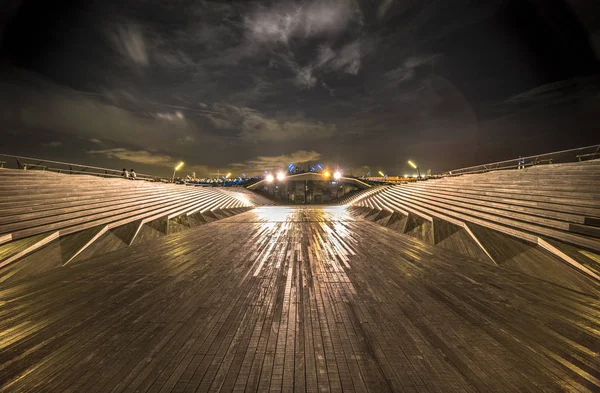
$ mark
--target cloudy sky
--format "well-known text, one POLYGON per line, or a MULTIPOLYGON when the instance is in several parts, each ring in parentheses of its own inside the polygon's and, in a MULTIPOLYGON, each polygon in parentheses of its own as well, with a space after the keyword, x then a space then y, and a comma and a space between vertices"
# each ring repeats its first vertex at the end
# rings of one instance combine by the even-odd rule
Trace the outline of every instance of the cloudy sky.
POLYGON ((132 167, 141 172, 166 175, 180 159, 200 175, 223 171, 251 173, 306 162, 338 165, 357 174, 370 169, 405 174, 409 158, 436 172, 473 164, 586 145, 600 142, 600 8, 596 0, 490 0, 482 2, 463 0, 322 0, 286 1, 130 0, 75 1, 11 0, 0 6, 1 61, 0 82, 1 152, 114 167, 132 167))

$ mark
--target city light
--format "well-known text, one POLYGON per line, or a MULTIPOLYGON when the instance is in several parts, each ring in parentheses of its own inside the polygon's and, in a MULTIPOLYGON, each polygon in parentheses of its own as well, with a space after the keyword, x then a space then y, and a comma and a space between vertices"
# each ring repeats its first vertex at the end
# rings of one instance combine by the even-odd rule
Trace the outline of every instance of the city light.
POLYGON ((384 173, 381 171, 377 172, 383 177, 385 177, 384 173))
POLYGON ((266 177, 266 181, 269 183, 272 183, 274 180, 274 176, 272 174, 268 174, 266 177))
POLYGON ((229 178, 231 175, 231 173, 227 173, 226 178, 229 178))
POLYGON ((342 175, 339 171, 336 171, 333 176, 335 177, 333 178, 337 180, 339 179, 343 176, 342 175))
POLYGON ((325 171, 323 174, 325 178, 331 177, 329 176, 331 175, 329 171, 325 171))
POLYGON ((285 174, 283 172, 279 172, 277 175, 277 180, 281 181, 285 179, 285 174))

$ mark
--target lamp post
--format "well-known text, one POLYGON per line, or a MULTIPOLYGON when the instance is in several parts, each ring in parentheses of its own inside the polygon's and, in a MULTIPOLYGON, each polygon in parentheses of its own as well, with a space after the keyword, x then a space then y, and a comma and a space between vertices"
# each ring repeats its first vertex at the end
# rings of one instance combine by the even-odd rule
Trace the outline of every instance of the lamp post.
POLYGON ((172 183, 174 183, 174 179, 176 172, 182 168, 184 164, 184 162, 180 162, 174 169, 173 175, 172 178, 172 183))
POLYGON ((421 177, 420 172, 420 171, 417 165, 410 160, 409 159, 408 163, 412 168, 417 170, 418 174, 418 178, 420 178, 421 177))

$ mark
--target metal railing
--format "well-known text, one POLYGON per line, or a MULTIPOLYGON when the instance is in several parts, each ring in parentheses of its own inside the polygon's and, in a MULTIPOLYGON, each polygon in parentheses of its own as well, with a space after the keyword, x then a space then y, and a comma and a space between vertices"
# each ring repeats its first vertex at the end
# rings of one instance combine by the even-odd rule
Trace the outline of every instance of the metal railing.
POLYGON ((548 153, 525 157, 521 157, 497 162, 479 165, 443 172, 440 176, 455 176, 467 174, 473 174, 501 170, 517 169, 520 167, 529 167, 538 165, 562 163, 576 162, 581 161, 600 158, 600 144, 584 147, 548 153))
MULTIPOLYGON (((76 164, 50 160, 21 156, 4 154, 0 153, 0 168, 16 169, 21 170, 40 170, 66 174, 87 175, 110 178, 118 178, 122 177, 122 170, 113 169, 93 166, 76 164)), ((136 172, 136 180, 157 181, 161 181, 161 177, 136 172)))

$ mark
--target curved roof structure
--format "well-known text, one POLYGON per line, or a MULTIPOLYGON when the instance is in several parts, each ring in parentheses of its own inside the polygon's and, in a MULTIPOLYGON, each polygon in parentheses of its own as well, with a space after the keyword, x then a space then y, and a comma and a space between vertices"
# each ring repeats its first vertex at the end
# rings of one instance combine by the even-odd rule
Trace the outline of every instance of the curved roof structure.
MULTIPOLYGON (((311 172, 307 172, 305 173, 287 175, 284 181, 323 181, 332 180, 332 178, 325 178, 321 173, 311 172)), ((371 185, 352 177, 342 177, 335 180, 341 182, 351 183, 357 186, 361 189, 366 189, 371 188, 371 185)), ((249 189, 256 189, 261 186, 267 183, 267 179, 264 179, 247 187, 249 189)))

